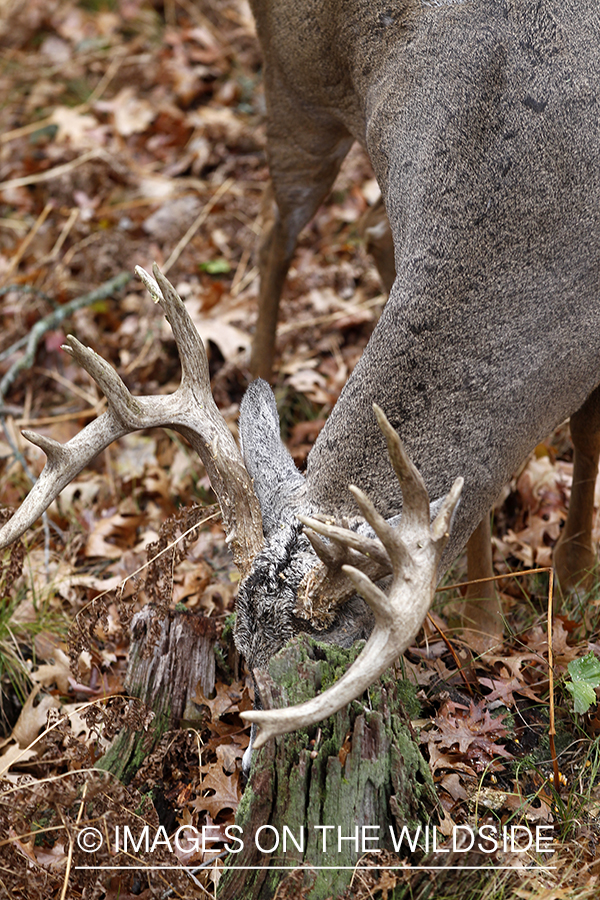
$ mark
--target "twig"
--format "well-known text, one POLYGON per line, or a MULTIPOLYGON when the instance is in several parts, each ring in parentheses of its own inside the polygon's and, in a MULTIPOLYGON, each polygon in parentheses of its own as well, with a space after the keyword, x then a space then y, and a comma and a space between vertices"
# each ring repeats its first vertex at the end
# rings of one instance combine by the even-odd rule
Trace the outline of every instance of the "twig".
POLYGON ((3 190, 31 185, 48 181, 60 176, 89 161, 102 155, 101 151, 97 149, 93 149, 88 151, 71 161, 42 172, 18 178, 8 180, 0 183, 0 189, 3 190))
POLYGON ((560 788, 560 776, 554 737, 556 733, 555 724, 554 693, 553 662, 553 645, 552 641, 553 625, 553 570, 550 568, 549 575, 548 604, 547 619, 548 643, 548 666, 549 688, 549 745, 553 767, 554 783, 554 788, 558 792, 560 788))
POLYGON ((35 358, 37 347, 42 337, 46 332, 55 328, 75 311, 105 298, 123 287, 129 280, 131 276, 126 272, 122 272, 90 293, 79 297, 60 307, 36 323, 30 331, 27 341, 27 350, 23 357, 12 365, 0 382, 0 404, 20 372, 32 366, 35 358))
MULTIPOLYGON (((31 484, 35 483, 36 479, 27 462, 14 440, 7 425, 4 415, 0 413, 0 424, 2 428, 7 442, 13 452, 15 458, 21 465, 31 484)), ((47 581, 50 581, 50 535, 49 520, 46 510, 41 516, 44 533, 44 567, 47 581)))
MULTIPOLYGON (((26 418, 15 418, 15 425, 20 428, 29 428, 33 427, 37 428, 82 419, 88 419, 96 417, 103 411, 107 404, 106 398, 100 398, 94 406, 81 410, 44 417, 26 418)), ((17 417, 21 412, 21 410, 17 410, 17 417)))
POLYGON ((12 258, 3 279, 9 278, 14 270, 18 267, 19 263, 41 227, 53 208, 53 202, 48 202, 45 206, 27 235, 22 242, 18 250, 12 258))
MULTIPOLYGON (((54 309, 59 309, 60 305, 49 295, 34 286, 25 284, 10 284, 0 288, 0 297, 10 292, 35 294, 40 297, 50 305, 54 309)), ((28 335, 25 335, 13 343, 6 349, 0 353, 0 362, 8 358, 28 343, 28 335)))
POLYGON ((466 581, 436 588, 436 593, 444 592, 470 586, 474 584, 478 584, 510 578, 518 579, 526 575, 553 572, 552 567, 541 567, 537 568, 528 569, 517 572, 510 572, 478 579, 470 581, 466 581))
MULTIPOLYGON (((52 297, 36 287, 31 285, 14 283, 4 286, 0 288, 0 296, 3 296, 7 293, 11 292, 30 293, 38 295, 42 298, 55 309, 58 305, 52 297)), ((5 351, 1 358, 4 358, 4 354, 8 351, 5 351)))
POLYGON ((446 636, 444 632, 436 622, 430 613, 427 613, 427 618, 430 623, 436 630, 452 656, 454 660, 457 670, 465 685, 469 694, 473 697, 473 690, 465 672, 464 671, 460 660, 450 640, 446 636))
POLYGON ((278 334, 284 334, 290 332, 295 332, 302 328, 311 327, 318 325, 333 323, 337 321, 378 306, 383 306, 387 301, 387 294, 378 294, 378 295, 364 302, 348 305, 341 309, 333 313, 298 321, 286 323, 278 328, 278 334))
POLYGON ((56 241, 54 246, 45 259, 51 261, 57 258, 67 237, 80 214, 80 209, 76 207, 71 210, 71 211, 67 220, 63 226, 61 232, 56 241))
POLYGON ((231 295, 236 296, 240 290, 239 286, 245 276, 247 270, 247 266, 250 256, 250 250, 247 249, 243 252, 231 283, 231 295))
MULTIPOLYGON (((77 298, 58 308, 36 323, 31 330, 27 339, 27 348, 24 356, 13 364, 0 382, 0 409, 5 395, 21 371, 31 367, 34 363, 37 347, 43 335, 48 331, 55 328, 75 311, 108 296, 125 285, 130 277, 129 273, 123 272, 90 293, 77 298)), ((10 433, 4 415, 0 414, 0 424, 15 457, 20 463, 31 482, 35 483, 36 479, 10 433)), ((47 514, 45 511, 42 517, 44 532, 44 556, 46 573, 49 578, 50 532, 47 514)))
POLYGON ((20 464, 32 484, 35 483, 36 479, 29 467, 28 464, 15 441, 13 435, 8 427, 4 414, 0 414, 0 424, 4 432, 6 440, 15 458, 20 464))
MULTIPOLYGON (((87 404, 91 407, 98 407, 98 397, 81 388, 65 377, 58 372, 46 369, 42 367, 35 367, 33 370, 34 374, 40 374, 62 385, 67 388, 69 392, 81 398, 87 404)), ((26 412, 25 414, 29 419, 30 417, 26 412)))
MULTIPOLYGON (((74 846, 74 841, 71 832, 67 831, 69 846, 67 857, 67 862, 60 900, 65 900, 69 884, 69 879, 72 865, 72 861, 74 846)), ((75 824, 79 826, 83 814, 88 787, 88 782, 85 782, 83 787, 82 796, 80 801, 80 805, 75 824)), ((61 817, 65 825, 64 818, 61 810, 61 817)))
POLYGON ((163 274, 167 274, 169 270, 179 257, 198 229, 208 217, 212 209, 218 201, 233 185, 235 181, 233 178, 229 178, 220 185, 210 199, 205 205, 196 219, 188 229, 176 246, 162 267, 163 274))
POLYGON ((62 889, 60 896, 60 900, 66 900, 67 893, 69 886, 69 879, 71 871, 74 846, 73 836, 67 832, 69 847, 67 854, 66 866, 62 889))

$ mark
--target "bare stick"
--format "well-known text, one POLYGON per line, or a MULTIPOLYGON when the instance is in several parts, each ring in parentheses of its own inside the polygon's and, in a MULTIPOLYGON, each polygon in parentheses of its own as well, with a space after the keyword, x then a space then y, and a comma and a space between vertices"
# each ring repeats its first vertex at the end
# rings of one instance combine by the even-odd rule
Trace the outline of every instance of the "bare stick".
POLYGON ((108 281, 100 287, 61 306, 40 320, 31 328, 27 340, 27 348, 24 356, 12 365, 0 382, 0 403, 19 374, 33 365, 37 348, 41 339, 45 333, 56 328, 77 310, 90 305, 111 295, 125 286, 130 279, 129 273, 123 272, 108 281))

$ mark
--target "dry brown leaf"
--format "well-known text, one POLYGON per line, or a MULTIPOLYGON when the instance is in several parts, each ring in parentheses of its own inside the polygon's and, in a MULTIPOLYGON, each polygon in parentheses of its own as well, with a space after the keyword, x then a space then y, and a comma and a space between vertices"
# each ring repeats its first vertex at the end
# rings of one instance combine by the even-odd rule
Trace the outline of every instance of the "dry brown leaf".
POLYGON ((468 799, 468 793, 463 784, 457 772, 449 772, 444 774, 439 784, 455 801, 468 799))
POLYGON ((156 438, 135 433, 121 437, 118 450, 113 459, 113 466, 116 473, 125 481, 135 479, 141 479, 145 473, 146 467, 157 466, 156 451, 156 438))
POLYGON ((194 702, 200 705, 204 705, 209 708, 213 722, 219 719, 222 715, 238 711, 238 705, 241 699, 241 695, 233 686, 225 685, 221 682, 216 683, 216 690, 215 697, 211 699, 205 697, 199 684, 196 690, 194 702))
POLYGON ((137 96, 134 87, 126 86, 108 103, 99 104, 99 107, 113 112, 115 128, 120 135, 125 137, 144 132, 156 117, 158 110, 148 101, 137 96))
POLYGON ((51 120, 58 128, 55 138, 58 142, 68 141, 71 147, 86 149, 92 146, 98 146, 102 129, 97 119, 93 115, 62 106, 58 106, 52 111, 51 120))
POLYGON ((236 743, 220 743, 216 749, 217 758, 222 765, 224 771, 228 774, 233 774, 237 769, 237 761, 242 759, 245 749, 244 747, 236 743))
POLYGON ((4 777, 16 762, 24 762, 36 757, 38 752, 34 749, 21 748, 18 743, 11 743, 0 757, 0 775, 4 777))
POLYGON ((31 679, 36 683, 42 687, 47 687, 55 683, 61 694, 68 694, 71 677, 70 662, 68 657, 60 648, 56 647, 52 653, 54 661, 39 666, 31 672, 31 679))
POLYGON ((224 809, 236 812, 241 796, 241 792, 238 774, 228 775, 216 766, 212 766, 210 771, 206 773, 202 781, 201 787, 203 791, 208 790, 212 791, 211 795, 199 797, 190 804, 190 808, 198 812, 207 811, 214 820, 224 809))
POLYGON ((50 695, 44 695, 36 706, 34 702, 40 690, 40 685, 32 690, 13 729, 10 739, 16 741, 20 748, 26 748, 37 738, 41 729, 46 727, 48 710, 59 707, 58 701, 50 695))
POLYGON ((98 519, 86 541, 85 554, 90 557, 110 558, 117 559, 129 548, 135 545, 137 536, 137 528, 146 521, 144 515, 125 515, 118 512, 98 519), (107 538, 114 538, 114 543, 110 542, 107 538))
POLYGON ((427 738, 428 743, 438 743, 448 751, 458 752, 479 770, 489 767, 494 768, 501 767, 494 761, 498 756, 511 760, 512 754, 496 740, 507 736, 507 732, 500 716, 494 719, 490 715, 489 710, 480 704, 471 703, 468 710, 448 699, 443 705, 435 720, 435 730, 428 731, 427 738))
POLYGON ((35 852, 36 862, 40 865, 53 870, 59 870, 65 867, 67 863, 67 855, 65 849, 65 844, 58 842, 50 849, 35 848, 35 852))
POLYGON ((479 680, 480 685, 489 689, 490 693, 486 695, 485 699, 488 706, 499 700, 504 706, 511 707, 517 705, 514 696, 514 692, 523 695, 539 703, 539 695, 534 691, 520 678, 505 679, 501 678, 492 678, 480 677, 479 680))

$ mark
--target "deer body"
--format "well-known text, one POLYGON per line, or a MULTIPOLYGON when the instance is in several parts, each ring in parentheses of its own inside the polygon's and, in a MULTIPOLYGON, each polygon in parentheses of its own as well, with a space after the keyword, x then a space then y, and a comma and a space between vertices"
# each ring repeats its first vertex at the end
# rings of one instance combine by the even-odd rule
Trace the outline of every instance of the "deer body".
POLYGON ((353 138, 365 144, 380 184, 394 239, 397 279, 376 331, 309 457, 305 490, 309 505, 333 516, 356 512, 346 484, 357 483, 378 500, 385 516, 400 512, 399 486, 387 461, 384 440, 370 411, 373 401, 380 403, 401 435, 433 498, 444 496, 456 475, 463 474, 466 484, 445 558, 453 557, 528 452, 558 424, 578 410, 600 381, 600 307, 597 282, 600 257, 600 118, 599 15, 594 2, 468 2, 426 3, 340 2, 291 4, 284 0, 252 1, 265 59, 269 160, 279 217, 262 251, 272 262, 261 271, 267 295, 285 268, 298 232, 327 192, 353 138))
POLYGON ((299 474, 281 440, 274 398, 265 382, 254 382, 243 401, 240 421, 243 461, 211 399, 204 351, 180 299, 159 272, 143 281, 165 309, 179 345, 183 371, 182 386, 172 397, 132 398, 113 371, 71 338, 67 348, 103 387, 110 411, 86 428, 85 452, 33 436, 50 461, 23 507, 0 533, 0 547, 24 531, 89 459, 124 431, 171 423, 189 438, 208 467, 241 574, 236 641, 251 667, 262 666, 298 630, 308 630, 345 645, 374 631, 356 665, 336 697, 289 717, 265 711, 244 714, 263 729, 260 739, 316 720, 356 696, 413 638, 426 613, 441 570, 458 553, 515 468, 556 425, 573 414, 586 436, 580 443, 589 473, 600 453, 600 308, 598 293, 600 253, 600 18, 594 0, 474 0, 470 2, 304 2, 251 0, 266 61, 270 164, 279 217, 263 244, 261 303, 276 305, 298 233, 324 197, 353 138, 365 142, 379 180, 394 239, 397 278, 376 330, 309 456, 306 478, 299 474), (351 520, 349 530, 315 520, 315 514, 351 520), (392 575, 388 598, 371 582, 392 575), (423 480, 406 459, 393 430, 400 435, 423 480), (373 414, 373 402, 383 408, 393 426, 373 414), (463 499, 449 524, 460 490, 460 476, 464 477, 463 499), (431 527, 428 496, 437 515, 431 527))

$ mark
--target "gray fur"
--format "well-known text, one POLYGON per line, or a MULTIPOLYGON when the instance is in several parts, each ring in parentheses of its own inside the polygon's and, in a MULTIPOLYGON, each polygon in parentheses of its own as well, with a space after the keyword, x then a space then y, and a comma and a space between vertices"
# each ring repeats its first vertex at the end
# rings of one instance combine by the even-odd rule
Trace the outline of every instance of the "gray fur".
POLYGON ((260 503, 263 519, 263 529, 266 536, 282 530, 294 520, 293 507, 299 508, 304 487, 304 479, 297 469, 291 456, 280 437, 280 424, 274 395, 268 384, 257 378, 248 388, 240 406, 239 431, 242 455, 260 503))
POLYGON ((294 246, 295 234, 327 191, 353 138, 366 146, 380 184, 394 239, 397 278, 378 326, 310 454, 304 484, 275 438, 274 404, 263 387, 252 388, 242 411, 244 454, 263 507, 267 545, 240 594, 238 635, 251 664, 262 663, 294 633, 295 590, 315 558, 293 517, 296 511, 355 516, 357 512, 348 484, 361 486, 387 518, 401 512, 402 496, 371 408, 375 401, 383 408, 424 478, 431 497, 443 497, 459 474, 466 482, 444 561, 447 565, 463 546, 510 476, 540 440, 579 409, 600 382, 600 18, 597 0, 474 0, 462 3, 422 3, 418 0, 298 0, 251 0, 265 54, 270 166, 277 202, 290 232, 279 236, 281 246, 294 246))

